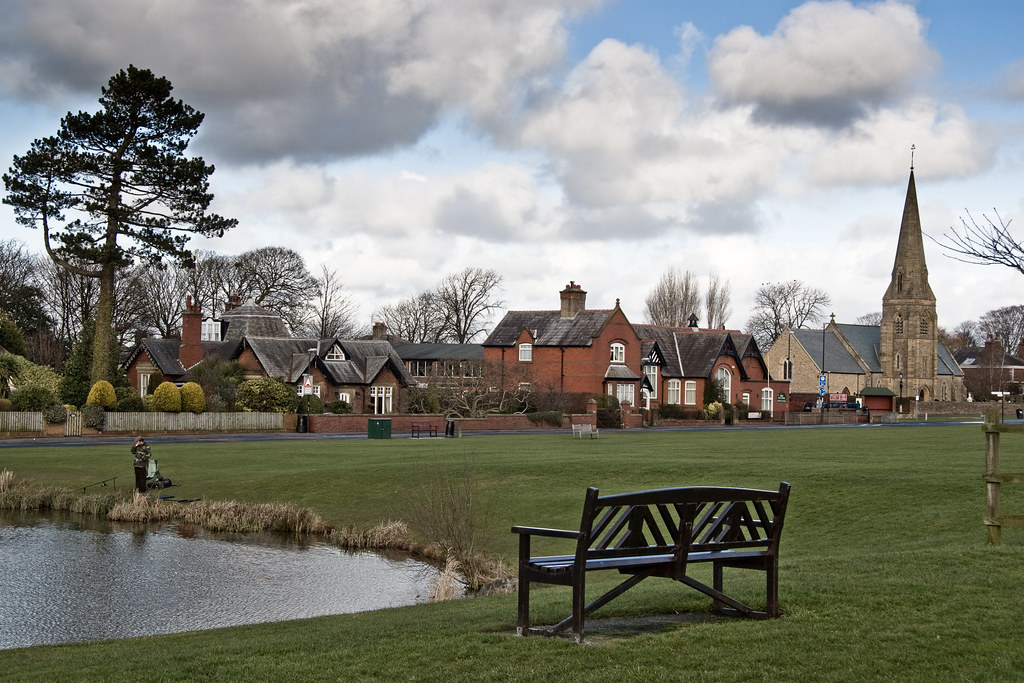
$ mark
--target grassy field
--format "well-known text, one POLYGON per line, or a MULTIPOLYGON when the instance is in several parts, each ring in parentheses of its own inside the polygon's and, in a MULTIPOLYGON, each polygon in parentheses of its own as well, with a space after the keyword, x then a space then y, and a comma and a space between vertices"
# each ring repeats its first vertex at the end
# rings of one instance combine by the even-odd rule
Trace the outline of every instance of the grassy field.
MULTIPOLYGON (((1020 680, 1024 673, 1024 627, 1018 595, 1024 575, 1024 530, 1005 529, 1002 547, 985 545, 984 438, 978 425, 733 431, 605 433, 597 440, 574 440, 565 435, 486 436, 451 440, 322 440, 189 445, 152 443, 164 474, 182 485, 168 490, 179 498, 295 503, 315 509, 329 523, 369 525, 410 516, 410 500, 444 480, 461 480, 468 468, 486 512, 479 548, 512 559, 516 541, 508 528, 514 524, 575 528, 587 484, 607 493, 676 485, 711 484, 774 488, 784 479, 794 485, 781 546, 781 619, 766 622, 712 617, 708 599, 678 583, 650 580, 599 611, 588 624, 588 643, 582 646, 558 639, 514 637, 515 596, 489 597, 358 614, 150 638, 0 651, 0 679, 9 680, 638 680, 1020 680)), ((123 447, 0 448, 0 468, 40 483, 80 486, 116 475, 126 488, 132 473, 127 440, 123 447)), ((534 619, 552 623, 567 614, 568 592, 551 587, 534 593, 534 619)), ((738 574, 725 578, 756 604, 763 604, 763 574, 738 574)), ((1007 437, 1003 445, 1003 470, 1024 472, 1024 438, 1007 437)), ((1004 512, 1024 512, 1024 492, 1005 487, 1004 512)))

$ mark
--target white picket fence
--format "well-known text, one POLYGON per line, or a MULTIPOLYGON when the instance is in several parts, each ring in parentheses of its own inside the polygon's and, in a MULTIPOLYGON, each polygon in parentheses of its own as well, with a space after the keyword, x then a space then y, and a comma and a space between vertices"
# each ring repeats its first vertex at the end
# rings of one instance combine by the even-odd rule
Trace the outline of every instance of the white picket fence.
POLYGON ((284 423, 284 413, 209 412, 197 414, 189 413, 112 412, 105 414, 104 432, 200 431, 239 431, 282 430, 284 423))
POLYGON ((0 412, 0 433, 5 432, 43 432, 43 417, 41 412, 15 412, 0 412))

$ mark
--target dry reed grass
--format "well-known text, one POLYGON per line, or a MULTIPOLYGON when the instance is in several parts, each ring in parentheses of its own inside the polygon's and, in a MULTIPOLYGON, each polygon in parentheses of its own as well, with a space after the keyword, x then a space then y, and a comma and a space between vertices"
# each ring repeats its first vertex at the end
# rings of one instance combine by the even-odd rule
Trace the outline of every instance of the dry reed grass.
POLYGON ((6 492, 11 488, 14 477, 14 474, 8 470, 4 469, 0 474, 0 493, 6 492))
POLYGON ((449 555, 439 577, 430 583, 428 598, 429 602, 437 602, 453 600, 460 596, 465 588, 460 576, 460 564, 453 555, 449 555))

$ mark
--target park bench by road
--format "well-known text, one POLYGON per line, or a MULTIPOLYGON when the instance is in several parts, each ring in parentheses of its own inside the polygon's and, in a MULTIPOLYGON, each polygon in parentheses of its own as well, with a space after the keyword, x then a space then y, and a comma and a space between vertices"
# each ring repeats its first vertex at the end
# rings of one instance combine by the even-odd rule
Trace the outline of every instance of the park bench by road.
POLYGON ((711 597, 716 612, 766 619, 778 617, 778 561, 779 541, 790 489, 789 483, 781 483, 778 491, 723 487, 682 487, 600 496, 597 488, 588 487, 579 531, 515 526, 511 531, 519 535, 519 592, 517 634, 570 635, 579 643, 583 640, 585 617, 650 576, 677 580, 711 597), (548 629, 530 626, 530 588, 531 582, 572 586, 572 614, 548 629), (766 573, 766 606, 760 611, 725 593, 723 575, 725 568, 760 570, 766 573), (628 578, 588 604, 585 600, 586 574, 602 570, 616 570, 628 578), (559 538, 576 541, 574 554, 535 557, 530 554, 532 537, 559 538), (711 587, 687 574, 689 565, 712 563, 711 587))

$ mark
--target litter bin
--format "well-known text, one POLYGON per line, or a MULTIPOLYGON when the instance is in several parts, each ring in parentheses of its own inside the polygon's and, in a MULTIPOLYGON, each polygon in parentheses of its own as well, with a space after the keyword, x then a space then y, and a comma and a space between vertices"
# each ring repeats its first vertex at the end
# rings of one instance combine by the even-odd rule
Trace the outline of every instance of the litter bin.
POLYGON ((1017 419, 1024 419, 1024 409, 1016 409, 1016 415, 1017 419))
POLYGON ((451 419, 446 420, 445 437, 455 437, 455 421, 451 419))
POLYGON ((297 414, 297 424, 296 429, 297 433, 308 433, 308 426, 309 416, 305 414, 297 414))
POLYGON ((391 439, 391 419, 368 419, 368 439, 391 439))

